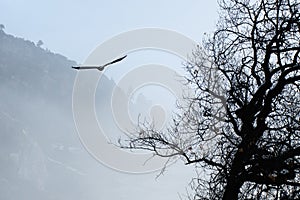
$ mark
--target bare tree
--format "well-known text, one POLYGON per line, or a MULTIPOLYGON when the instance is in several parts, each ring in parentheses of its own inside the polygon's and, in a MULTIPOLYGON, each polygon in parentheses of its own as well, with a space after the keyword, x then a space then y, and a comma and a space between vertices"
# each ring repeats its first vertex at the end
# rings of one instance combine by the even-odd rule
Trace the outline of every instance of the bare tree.
POLYGON ((187 65, 190 75, 188 79, 189 83, 195 90, 194 96, 187 99, 188 104, 182 106, 182 113, 174 118, 174 125, 167 131, 157 131, 153 127, 145 125, 138 126, 139 135, 130 137, 128 147, 134 149, 146 149, 154 152, 159 156, 170 157, 179 156, 188 164, 193 164, 198 170, 198 176, 192 184, 195 191, 194 199, 300 199, 300 62, 300 2, 296 0, 259 0, 255 2, 248 0, 223 0, 219 2, 221 8, 220 17, 216 30, 210 38, 206 39, 202 48, 197 49, 187 65))

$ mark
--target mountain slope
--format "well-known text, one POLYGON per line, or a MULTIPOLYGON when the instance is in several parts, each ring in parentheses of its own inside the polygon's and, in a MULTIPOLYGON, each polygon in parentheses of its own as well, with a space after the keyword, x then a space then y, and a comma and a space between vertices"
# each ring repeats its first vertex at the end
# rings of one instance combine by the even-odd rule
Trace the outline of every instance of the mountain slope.
POLYGON ((33 42, 7 34, 3 31, 0 31, 0 112, 0 124, 1 128, 0 135, 0 161, 1 165, 0 178, 0 199, 82 199, 80 195, 84 190, 81 182, 85 182, 84 173, 84 168, 81 162, 87 161, 87 163, 93 161, 87 155, 79 141, 76 133, 72 116, 72 92, 73 84, 76 72, 70 68, 76 62, 69 60, 63 56, 38 47, 33 42), (65 187, 66 183, 69 187, 65 187))
MULTIPOLYGON (((0 199, 7 200, 24 199, 41 200, 63 200, 68 199, 79 200, 86 199, 90 200, 103 199, 102 196, 109 197, 113 194, 119 198, 115 188, 116 184, 120 184, 119 179, 121 175, 107 168, 103 167, 89 155, 80 142, 75 129, 72 112, 72 90, 77 71, 70 68, 77 63, 61 55, 53 53, 38 46, 30 41, 10 35, 0 30, 0 150, 0 199)), ((114 118, 111 111, 111 100, 112 92, 116 85, 113 80, 103 76, 96 94, 96 107, 101 115, 97 117, 104 126, 105 130, 114 137, 119 137, 118 128, 114 123, 114 118)), ((129 102, 136 114, 142 108, 152 104, 142 97, 143 101, 135 103, 129 102)), ((123 175, 124 180, 129 180, 128 175, 123 175)))

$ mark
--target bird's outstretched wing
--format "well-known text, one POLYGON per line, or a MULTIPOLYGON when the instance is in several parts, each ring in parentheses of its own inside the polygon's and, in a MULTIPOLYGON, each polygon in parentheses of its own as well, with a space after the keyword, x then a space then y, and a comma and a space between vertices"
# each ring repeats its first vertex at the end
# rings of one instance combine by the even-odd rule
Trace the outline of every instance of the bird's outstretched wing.
POLYGON ((82 69, 97 69, 100 67, 98 66, 72 66, 73 69, 81 70, 82 69))
POLYGON ((119 62, 128 56, 126 55, 122 57, 114 60, 102 66, 105 67, 112 64, 119 62))
POLYGON ((114 60, 101 66, 72 66, 72 68, 77 70, 88 69, 99 69, 97 70, 102 71, 106 66, 119 62, 125 58, 126 57, 128 56, 126 55, 122 57, 114 60))

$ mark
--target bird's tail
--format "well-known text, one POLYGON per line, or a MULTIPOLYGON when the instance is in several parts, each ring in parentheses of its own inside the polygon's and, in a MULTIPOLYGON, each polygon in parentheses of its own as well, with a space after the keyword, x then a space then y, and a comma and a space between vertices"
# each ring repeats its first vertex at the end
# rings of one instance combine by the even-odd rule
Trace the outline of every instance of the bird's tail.
POLYGON ((99 71, 103 71, 104 67, 105 66, 99 66, 101 67, 97 67, 97 68, 99 71))

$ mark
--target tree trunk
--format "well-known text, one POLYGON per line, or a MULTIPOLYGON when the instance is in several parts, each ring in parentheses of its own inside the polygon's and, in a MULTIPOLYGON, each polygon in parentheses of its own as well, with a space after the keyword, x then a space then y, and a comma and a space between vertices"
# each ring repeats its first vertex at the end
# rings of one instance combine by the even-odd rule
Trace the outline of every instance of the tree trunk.
POLYGON ((238 196, 240 189, 244 182, 243 177, 241 177, 241 172, 243 167, 242 162, 245 156, 243 152, 239 152, 239 150, 236 154, 232 164, 231 169, 229 176, 227 180, 227 184, 225 188, 224 194, 222 199, 225 200, 238 200, 238 196))
POLYGON ((239 183, 238 180, 230 180, 232 181, 228 181, 227 186, 226 186, 224 194, 222 199, 225 200, 238 200, 238 196, 240 189, 240 188, 242 185, 242 183, 239 183))

